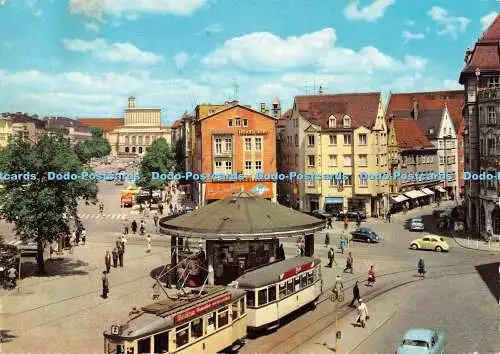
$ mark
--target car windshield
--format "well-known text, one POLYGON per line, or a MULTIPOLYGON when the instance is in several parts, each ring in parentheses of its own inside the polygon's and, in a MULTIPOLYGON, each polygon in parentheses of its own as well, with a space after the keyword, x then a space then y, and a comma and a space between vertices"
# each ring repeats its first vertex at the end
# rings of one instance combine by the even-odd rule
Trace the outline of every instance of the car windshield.
POLYGON ((410 346, 421 347, 428 348, 428 344, 426 341, 409 339, 406 339, 403 341, 403 345, 410 346))

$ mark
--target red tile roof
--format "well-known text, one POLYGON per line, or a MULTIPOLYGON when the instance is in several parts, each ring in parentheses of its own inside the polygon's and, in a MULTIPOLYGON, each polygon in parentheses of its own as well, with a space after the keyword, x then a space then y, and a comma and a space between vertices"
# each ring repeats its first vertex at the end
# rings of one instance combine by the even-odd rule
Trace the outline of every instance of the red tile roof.
POLYGON ((373 126, 377 116, 381 95, 380 93, 375 92, 371 93, 330 94, 303 96, 295 96, 295 105, 302 117, 314 124, 325 128, 329 128, 328 124, 329 116, 334 115, 337 119, 337 124, 341 126, 344 115, 351 117, 351 127, 356 128, 362 126, 369 128, 373 126))
POLYGON ((286 123, 286 120, 290 118, 292 114, 293 109, 289 109, 279 118, 278 122, 278 126, 283 127, 285 127, 286 123))
POLYGON ((79 118, 78 121, 92 128, 100 128, 104 130, 105 132, 109 132, 119 127, 124 125, 124 119, 122 118, 79 118))
POLYGON ((464 103, 464 91, 460 90, 451 90, 449 91, 421 92, 407 93, 391 93, 386 110, 386 121, 393 114, 401 115, 402 111, 412 112, 414 99, 418 104, 418 111, 444 109, 446 103, 446 105, 456 130, 458 131, 460 123, 463 119, 462 110, 464 103))
POLYGON ((421 148, 433 148, 434 146, 426 137, 421 130, 416 121, 400 118, 395 118, 393 121, 398 147, 402 149, 421 148))
POLYGON ((173 124, 171 128, 174 129, 176 129, 182 127, 183 123, 184 122, 180 119, 178 120, 176 120, 173 124))
POLYGON ((500 14, 497 14, 497 15, 495 19, 492 23, 483 33, 482 40, 499 40, 500 38, 500 14))

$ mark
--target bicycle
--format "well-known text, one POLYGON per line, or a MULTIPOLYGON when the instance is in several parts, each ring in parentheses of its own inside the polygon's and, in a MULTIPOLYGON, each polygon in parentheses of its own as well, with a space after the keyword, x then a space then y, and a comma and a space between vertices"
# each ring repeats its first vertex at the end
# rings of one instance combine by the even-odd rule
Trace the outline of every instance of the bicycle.
POLYGON ((345 295, 344 290, 342 290, 338 293, 332 290, 332 294, 329 297, 330 301, 333 302, 337 301, 338 302, 343 303, 345 299, 345 295))

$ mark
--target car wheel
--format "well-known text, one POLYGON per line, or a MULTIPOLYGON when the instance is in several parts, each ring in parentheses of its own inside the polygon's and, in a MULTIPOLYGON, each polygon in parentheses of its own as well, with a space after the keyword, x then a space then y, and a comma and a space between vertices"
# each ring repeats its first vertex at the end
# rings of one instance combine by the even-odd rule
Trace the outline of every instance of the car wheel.
POLYGON ((411 244, 411 249, 413 250, 417 250, 418 249, 418 245, 416 244, 411 244))
POLYGON ((443 250, 441 246, 437 246, 435 249, 436 252, 442 252, 443 250))

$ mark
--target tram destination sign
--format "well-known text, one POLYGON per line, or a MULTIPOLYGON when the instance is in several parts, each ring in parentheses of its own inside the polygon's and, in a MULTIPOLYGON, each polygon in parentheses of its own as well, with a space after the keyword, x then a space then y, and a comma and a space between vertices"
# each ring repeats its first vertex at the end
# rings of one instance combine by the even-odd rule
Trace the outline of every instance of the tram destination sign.
POLYGON ((231 300, 233 296, 230 294, 226 294, 215 298, 209 301, 199 305, 198 306, 185 311, 174 316, 174 323, 178 323, 186 320, 187 319, 203 313, 222 304, 231 300))
POLYGON ((281 280, 283 280, 294 276, 300 273, 308 270, 314 267, 314 262, 310 262, 298 266, 287 271, 281 274, 280 279, 281 280))

